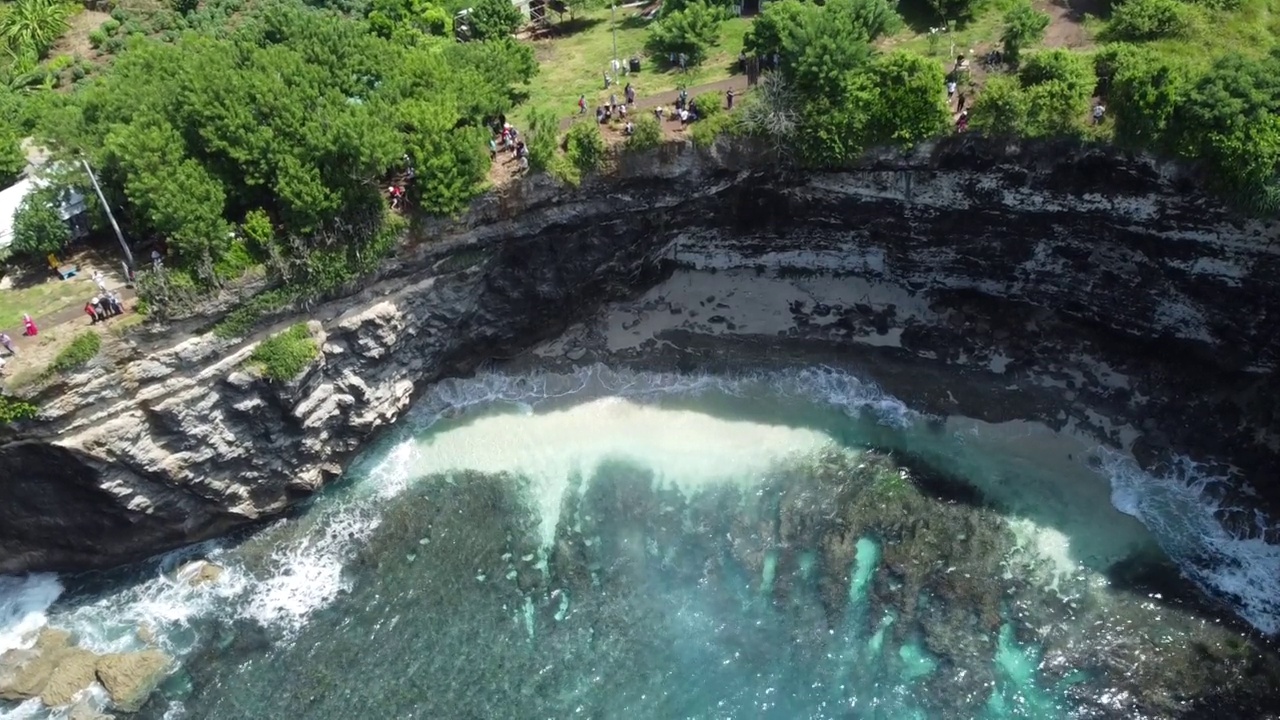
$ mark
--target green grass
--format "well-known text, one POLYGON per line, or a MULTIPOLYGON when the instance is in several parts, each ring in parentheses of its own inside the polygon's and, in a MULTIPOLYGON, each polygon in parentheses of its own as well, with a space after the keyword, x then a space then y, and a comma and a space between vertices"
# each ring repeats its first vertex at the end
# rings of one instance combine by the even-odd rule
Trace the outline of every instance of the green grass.
POLYGON ((692 86, 723 80, 732 74, 750 21, 742 18, 734 18, 724 23, 720 42, 706 62, 683 73, 678 70, 664 69, 665 58, 651 58, 644 46, 649 25, 639 17, 637 7, 616 11, 618 58, 624 62, 634 54, 643 59, 641 72, 620 77, 613 88, 606 90, 603 84, 603 73, 608 70, 613 56, 613 43, 609 10, 579 13, 576 20, 565 22, 582 28, 573 33, 533 42, 540 70, 527 89, 528 99, 512 112, 512 122, 519 127, 526 126, 528 108, 542 105, 553 109, 558 115, 567 117, 577 111, 576 103, 580 94, 585 94, 591 107, 602 104, 613 91, 620 97, 626 83, 631 82, 640 97, 674 90, 682 84, 692 86))
POLYGON ((47 368, 48 373, 58 373, 71 371, 84 365, 97 356, 101 348, 101 337, 98 333, 91 331, 83 331, 74 337, 67 347, 63 348, 47 368))
POLYGON ((318 347, 305 323, 299 323, 271 337, 259 344, 249 358, 249 362, 260 370, 265 377, 281 382, 287 381, 297 377, 318 354, 318 347))
POLYGON ((0 329, 11 330, 20 329, 23 313, 29 313, 39 325, 41 318, 70 306, 82 304, 95 293, 91 283, 70 280, 64 281, 55 279, 25 288, 0 290, 0 329))
POLYGON ((1220 11, 1205 10, 1195 24, 1194 30, 1188 38, 1160 40, 1144 43, 1164 54, 1199 67, 1207 67, 1217 58, 1229 53, 1239 53, 1260 58, 1275 47, 1280 36, 1280 0, 1244 0, 1238 10, 1220 11))

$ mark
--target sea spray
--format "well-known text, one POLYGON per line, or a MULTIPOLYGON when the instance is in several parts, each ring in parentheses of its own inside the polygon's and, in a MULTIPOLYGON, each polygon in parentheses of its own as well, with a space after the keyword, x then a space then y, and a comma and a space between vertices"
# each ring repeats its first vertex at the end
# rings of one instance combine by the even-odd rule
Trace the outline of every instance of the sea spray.
POLYGON ((0 576, 0 654, 7 650, 28 647, 34 642, 34 632, 46 624, 46 612, 62 593, 64 588, 55 575, 46 573, 23 576, 0 576))

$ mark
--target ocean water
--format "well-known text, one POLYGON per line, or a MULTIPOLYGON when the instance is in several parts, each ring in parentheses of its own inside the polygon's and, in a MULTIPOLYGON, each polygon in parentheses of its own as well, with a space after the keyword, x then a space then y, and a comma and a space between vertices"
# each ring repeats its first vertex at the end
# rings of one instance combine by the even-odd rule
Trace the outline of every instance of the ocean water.
MULTIPOLYGON (((1193 717, 1201 711, 1255 718, 1280 684, 1273 655, 1255 636, 1280 631, 1280 548, 1231 536, 1217 524, 1204 487, 1213 481, 1188 461, 1174 478, 1150 478, 1126 456, 1036 424, 926 418, 854 376, 822 368, 733 378, 624 372, 596 366, 571 375, 486 375, 440 383, 398 428, 356 462, 344 483, 319 496, 305 511, 244 537, 203 544, 106 575, 0 577, 0 650, 23 646, 43 624, 72 629, 83 645, 97 651, 139 649, 141 628, 182 663, 140 714, 144 718, 970 718, 1193 717), (227 569, 218 582, 194 588, 176 575, 178 566, 205 557, 227 569)), ((64 711, 0 701, 2 718, 64 717, 64 711)))

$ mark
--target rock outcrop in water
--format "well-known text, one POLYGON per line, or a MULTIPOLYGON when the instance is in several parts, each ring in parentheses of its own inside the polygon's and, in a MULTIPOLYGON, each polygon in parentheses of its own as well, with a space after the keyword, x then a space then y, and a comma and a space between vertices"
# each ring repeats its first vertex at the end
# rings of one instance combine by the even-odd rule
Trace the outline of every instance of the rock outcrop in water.
POLYGON ((73 643, 71 634, 65 631, 47 627, 41 630, 30 648, 6 651, 0 658, 0 700, 25 700, 36 698, 50 708, 70 707, 81 693, 97 682, 105 688, 115 708, 127 712, 137 712, 173 666, 173 659, 155 648, 135 652, 98 655, 73 643))
MULTIPOLYGON (((770 170, 758 155, 726 147, 710 154, 675 145, 648 157, 625 158, 619 176, 569 191, 536 177, 482 200, 463 221, 422 231, 433 239, 405 248, 376 282, 350 297, 308 312, 323 353, 290 383, 270 383, 243 366, 254 345, 199 335, 144 338, 132 356, 104 359, 43 393, 41 419, 5 431, 0 460, 0 572, 109 566, 275 516, 339 476, 355 450, 403 414, 417 393, 436 379, 507 359, 589 317, 608 300, 633 297, 682 268, 750 270, 762 277, 823 276, 881 283, 915 294, 936 316, 904 318, 901 309, 868 296, 864 303, 796 308, 783 335, 739 334, 715 347, 713 332, 672 331, 656 344, 618 352, 595 346, 586 360, 732 367, 826 353, 863 362, 870 375, 922 409, 997 418, 1032 417, 1060 424, 1074 418, 1155 466, 1176 451, 1231 463, 1257 482, 1263 502, 1280 500, 1280 487, 1260 484, 1280 451, 1280 393, 1272 392, 1279 354, 1280 256, 1275 225, 1242 220, 1213 203, 1174 169, 1096 149, 1060 146, 1005 147, 964 139, 907 155, 872 158, 859 170, 801 175, 770 170), (1047 367, 1063 378, 1029 389, 1026 378, 1047 367), (1102 361, 1129 381, 1104 383, 1095 372, 1102 361), (898 331, 897 343, 862 343, 860 334, 883 337, 898 331), (1137 440, 1115 430, 1130 421, 1137 440)), ((573 363, 589 353, 584 343, 545 363, 573 363)))

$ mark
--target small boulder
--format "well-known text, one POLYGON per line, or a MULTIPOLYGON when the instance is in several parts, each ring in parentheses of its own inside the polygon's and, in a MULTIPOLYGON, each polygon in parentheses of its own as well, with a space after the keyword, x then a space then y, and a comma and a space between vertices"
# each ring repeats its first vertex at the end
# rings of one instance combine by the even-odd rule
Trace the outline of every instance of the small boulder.
POLYGON ((178 579, 186 582, 194 588, 208 583, 216 582, 224 572, 223 568, 206 560, 197 560, 184 565, 176 571, 178 579))
POLYGON ((56 664, 40 694, 41 701, 48 707, 59 707, 70 705, 79 693, 94 683, 97 655, 81 648, 69 648, 58 651, 55 660, 56 664))
POLYGON ((138 652, 106 654, 97 659, 96 674, 98 679, 108 692, 115 707, 126 712, 137 712, 160 683, 172 666, 172 657, 158 650, 149 649, 138 652))
POLYGON ((46 627, 40 631, 32 648, 9 651, 0 656, 0 699, 21 701, 39 696, 47 685, 57 665, 59 655, 67 650, 71 636, 65 631, 46 627))

